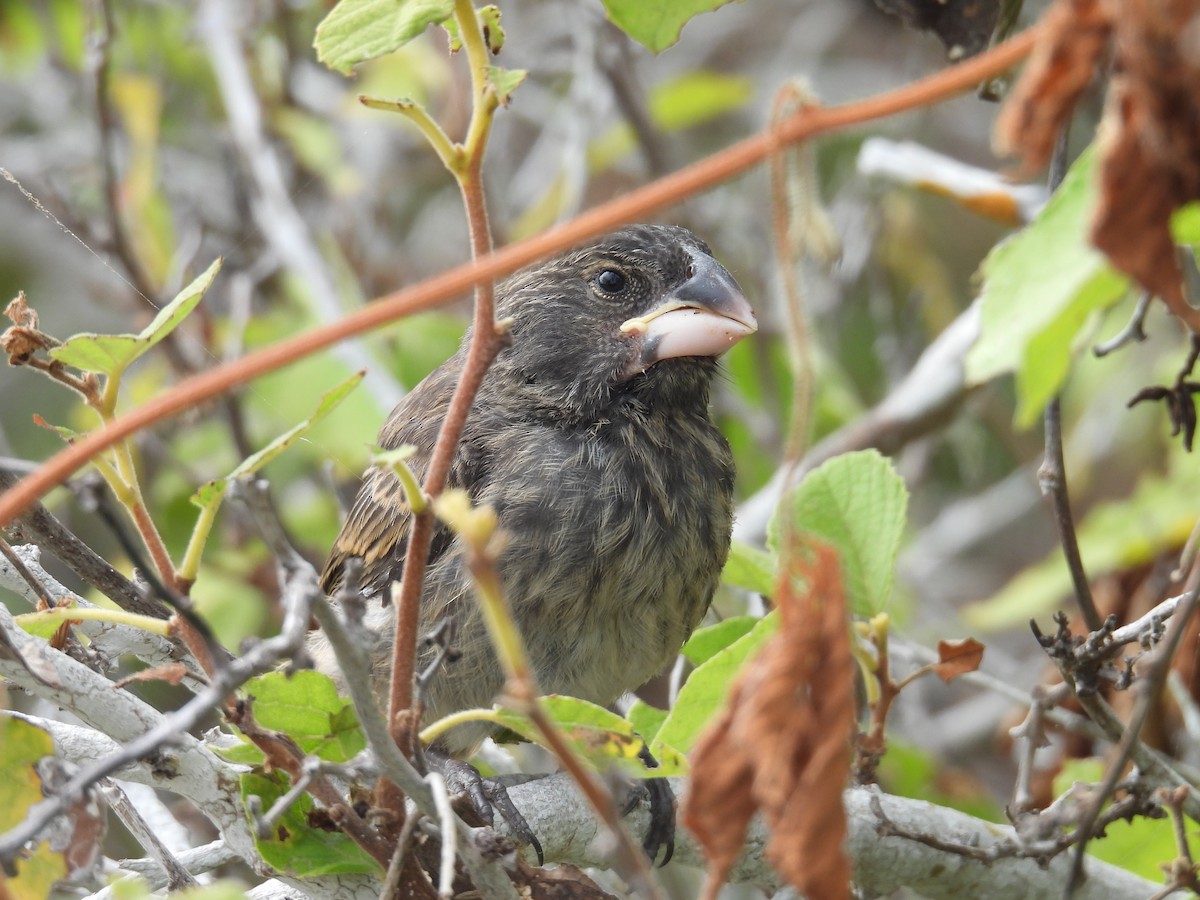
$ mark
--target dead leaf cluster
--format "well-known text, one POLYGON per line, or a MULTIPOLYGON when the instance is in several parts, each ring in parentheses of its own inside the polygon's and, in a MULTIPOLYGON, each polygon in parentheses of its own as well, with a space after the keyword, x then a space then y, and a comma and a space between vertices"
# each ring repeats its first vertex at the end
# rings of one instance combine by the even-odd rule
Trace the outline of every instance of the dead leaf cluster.
POLYGON ((1196 0, 1058 0, 1045 17, 1045 29, 1025 71, 996 122, 996 149, 1020 156, 1029 170, 1045 165, 1057 139, 1096 73, 1111 60, 1111 75, 1098 140, 1100 155, 1100 198, 1092 225, 1092 241, 1117 267, 1164 301, 1171 311, 1194 331, 1200 331, 1200 312, 1187 304, 1176 248, 1169 229, 1171 213, 1200 196, 1200 5, 1196 0))

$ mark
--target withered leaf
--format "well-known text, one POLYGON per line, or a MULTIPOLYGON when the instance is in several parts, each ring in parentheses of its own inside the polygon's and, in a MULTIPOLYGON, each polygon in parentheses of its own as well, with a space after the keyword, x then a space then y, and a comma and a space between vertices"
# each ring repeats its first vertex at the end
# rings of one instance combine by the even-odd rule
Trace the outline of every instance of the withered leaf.
POLYGON ((1200 99, 1195 88, 1200 82, 1200 57, 1194 51, 1195 3, 1190 0, 1058 0, 1045 16, 1045 29, 1027 67, 995 124, 997 150, 1022 156, 1027 169, 1042 167, 1100 61, 1111 52, 1113 72, 1098 133, 1100 160, 1100 195, 1092 225, 1091 240, 1117 267, 1163 301, 1173 313, 1194 332, 1200 331, 1200 312, 1188 304, 1169 223, 1172 212, 1200 196, 1200 99))
POLYGON ((842 793, 849 776, 854 707, 853 674, 846 606, 835 551, 814 542, 795 545, 787 556, 776 597, 780 612, 780 630, 741 674, 731 690, 728 706, 701 738, 693 754, 693 776, 682 819, 704 847, 710 866, 705 896, 713 898, 741 850, 747 825, 757 809, 772 830, 766 855, 783 877, 812 900, 841 900, 850 896, 850 868, 842 847, 846 831, 842 793))
POLYGON ((1047 163, 1061 129, 1093 77, 1111 36, 1112 24, 1102 0, 1058 0, 1046 13, 1043 20, 1043 34, 1034 49, 1029 61, 996 120, 995 139, 997 152, 1006 155, 1020 155, 1028 171, 1038 170, 1047 163))
POLYGON ((161 681, 174 685, 179 685, 187 673, 186 667, 181 663, 169 663, 145 669, 132 674, 116 682, 116 687, 123 687, 132 682, 161 681))
POLYGON ((978 669, 981 663, 985 647, 973 638, 966 638, 957 640, 939 640, 937 647, 939 662, 932 666, 933 670, 944 682, 948 682, 961 675, 978 669))

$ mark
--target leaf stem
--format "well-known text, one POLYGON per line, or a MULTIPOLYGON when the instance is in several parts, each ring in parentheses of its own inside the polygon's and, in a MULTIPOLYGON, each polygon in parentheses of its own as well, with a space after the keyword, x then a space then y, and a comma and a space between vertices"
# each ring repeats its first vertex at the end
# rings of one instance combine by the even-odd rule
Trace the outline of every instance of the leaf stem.
POLYGON ((97 621, 133 627, 165 637, 171 636, 173 629, 170 621, 117 609, 65 606, 58 606, 51 609, 15 616, 14 620, 27 630, 31 626, 46 622, 54 622, 97 621))

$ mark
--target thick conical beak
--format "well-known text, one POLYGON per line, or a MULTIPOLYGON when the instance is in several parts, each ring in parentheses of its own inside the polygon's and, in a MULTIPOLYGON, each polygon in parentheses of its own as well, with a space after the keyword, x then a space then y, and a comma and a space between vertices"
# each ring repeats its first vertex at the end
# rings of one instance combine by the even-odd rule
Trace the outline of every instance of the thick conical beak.
POLYGON ((642 335, 641 353, 634 365, 635 371, 643 371, 663 359, 693 356, 718 356, 736 342, 758 330, 755 315, 731 274, 714 259, 706 254, 694 251, 690 277, 675 290, 666 296, 663 303, 646 314, 628 320, 621 325, 621 333, 642 335))

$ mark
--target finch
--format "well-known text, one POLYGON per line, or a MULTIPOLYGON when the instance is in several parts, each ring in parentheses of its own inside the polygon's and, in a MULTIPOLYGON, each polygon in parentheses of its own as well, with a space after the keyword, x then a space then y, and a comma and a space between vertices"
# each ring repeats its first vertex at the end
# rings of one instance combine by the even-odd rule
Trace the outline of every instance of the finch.
MULTIPOLYGON (((734 465, 730 448, 708 413, 718 355, 757 329, 754 314, 734 279, 695 235, 680 227, 641 224, 517 274, 497 287, 497 317, 509 320, 510 341, 486 374, 458 443, 447 486, 465 489, 473 503, 493 506, 507 540, 496 564, 540 689, 607 705, 668 667, 709 606, 729 549, 733 510, 734 465)), ((440 524, 434 534, 421 601, 422 634, 449 620, 455 654, 442 662, 424 693, 426 723, 462 709, 491 706, 505 679, 488 638, 458 538, 440 524)), ((323 570, 322 587, 331 596, 339 589, 348 559, 361 559, 360 586, 366 597, 386 600, 391 582, 399 579, 412 518, 401 485, 393 471, 369 469, 323 570)), ((378 433, 381 447, 413 446, 409 466, 422 479, 465 358, 469 333, 456 355, 430 374, 395 407, 378 433)), ((376 640, 371 656, 376 690, 385 691, 393 637, 392 608, 369 602, 366 623, 376 640)), ((469 758, 490 730, 484 722, 450 729, 435 748, 460 759, 469 758)), ((309 646, 318 667, 336 677, 336 663, 323 636, 315 632, 309 646)), ((418 667, 428 666, 438 648, 425 646, 418 667)))

